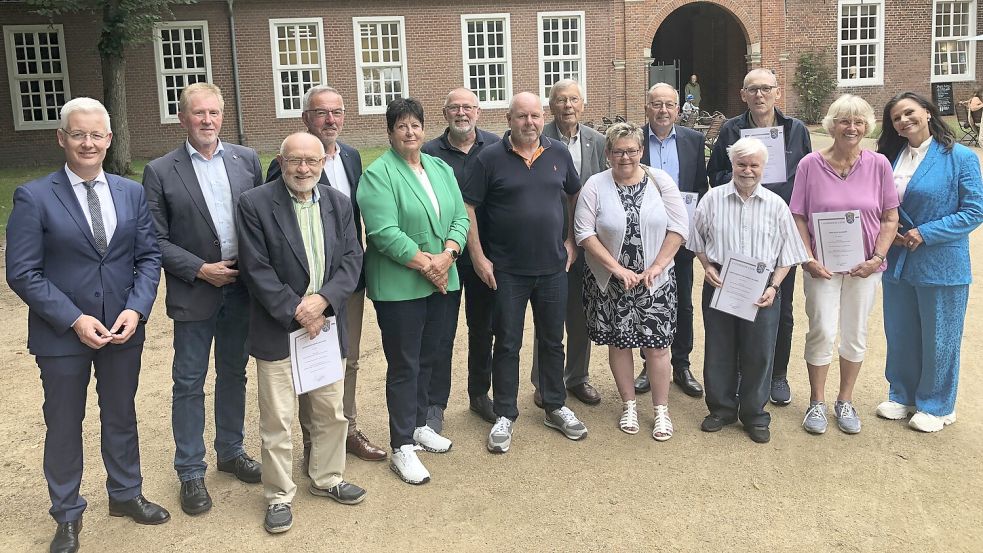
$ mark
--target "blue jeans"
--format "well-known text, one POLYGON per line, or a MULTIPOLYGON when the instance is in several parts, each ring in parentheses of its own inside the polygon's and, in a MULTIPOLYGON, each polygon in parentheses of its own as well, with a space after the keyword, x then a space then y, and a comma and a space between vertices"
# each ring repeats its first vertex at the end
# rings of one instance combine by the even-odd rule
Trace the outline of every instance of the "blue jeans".
POLYGON ((495 270, 496 287, 493 320, 494 344, 492 366, 494 394, 494 413, 515 420, 518 416, 517 400, 519 381, 519 356, 523 335, 526 305, 531 302, 536 336, 539 341, 538 355, 539 377, 538 386, 547 412, 560 408, 564 405, 566 397, 563 375, 564 363, 563 332, 567 306, 568 275, 565 271, 539 276, 526 276, 507 273, 495 270))
POLYGON ((174 321, 174 356, 172 371, 173 386, 172 399, 172 427, 175 444, 174 466, 181 481, 204 477, 207 465, 204 460, 205 448, 203 436, 205 420, 204 389, 213 337, 215 345, 215 367, 216 373, 214 403, 216 433, 214 445, 219 461, 226 461, 243 454, 246 375, 245 368, 249 358, 246 343, 249 320, 249 296, 245 287, 238 283, 223 287, 223 303, 210 318, 200 321, 174 321))

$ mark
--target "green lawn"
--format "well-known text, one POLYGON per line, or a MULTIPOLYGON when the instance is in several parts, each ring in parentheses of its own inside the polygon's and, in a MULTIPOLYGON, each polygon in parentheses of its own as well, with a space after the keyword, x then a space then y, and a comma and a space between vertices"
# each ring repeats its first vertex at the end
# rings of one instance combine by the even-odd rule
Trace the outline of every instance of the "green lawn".
MULTIPOLYGON (((6 168, 0 169, 0 231, 5 232, 7 222, 12 206, 13 193, 16 187, 48 174, 63 166, 63 162, 43 168, 6 168)), ((360 149, 364 168, 388 149, 388 146, 360 149)), ((134 159, 131 165, 131 173, 128 177, 141 182, 144 168, 149 159, 134 159)), ((264 172, 276 155, 274 152, 260 154, 261 165, 264 172)))

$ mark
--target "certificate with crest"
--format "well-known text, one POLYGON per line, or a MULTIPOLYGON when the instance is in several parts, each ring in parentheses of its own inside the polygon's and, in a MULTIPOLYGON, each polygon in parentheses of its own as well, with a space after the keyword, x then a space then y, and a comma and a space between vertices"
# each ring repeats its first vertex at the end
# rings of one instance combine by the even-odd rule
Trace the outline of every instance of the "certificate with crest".
POLYGON ((720 272, 722 286, 715 290, 710 303, 711 308, 730 314, 739 318, 754 322, 759 308, 755 304, 761 297, 768 284, 771 273, 764 262, 750 257, 735 253, 730 255, 724 260, 720 272))
POLYGON ((816 254, 819 262, 829 271, 833 273, 844 273, 849 271, 866 260, 863 240, 861 216, 859 210, 816 213, 812 215, 813 236, 816 244, 816 254))
POLYGON ((761 182, 762 184, 783 183, 787 180, 784 133, 782 126, 771 127, 740 129, 741 138, 750 137, 760 140, 765 146, 768 152, 768 159, 761 182))

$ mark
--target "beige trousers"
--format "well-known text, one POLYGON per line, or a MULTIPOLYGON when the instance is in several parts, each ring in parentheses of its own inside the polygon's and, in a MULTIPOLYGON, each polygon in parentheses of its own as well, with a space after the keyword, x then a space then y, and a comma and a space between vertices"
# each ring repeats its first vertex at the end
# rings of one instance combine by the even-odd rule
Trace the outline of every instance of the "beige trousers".
MULTIPOLYGON (((298 399, 293 388, 290 359, 274 361, 257 360, 257 373, 263 470, 262 475, 265 496, 269 504, 291 503, 297 488, 292 479, 292 429, 294 414, 298 408, 298 399)), ((312 440, 312 448, 309 466, 309 475, 313 484, 321 488, 331 487, 341 482, 345 466, 345 446, 348 424, 342 413, 342 399, 344 384, 343 380, 303 395, 305 406, 301 411, 307 418, 312 440)))
MULTIPOLYGON (((359 353, 365 294, 365 289, 353 293, 347 302, 346 327, 348 342, 343 402, 343 413, 348 422, 348 435, 354 434, 357 429, 356 422, 357 411, 355 398, 356 394, 357 374, 359 367, 359 353)), ((310 444, 310 421, 306 414, 309 410, 306 395, 299 398, 300 411, 299 416, 305 448, 310 444)))

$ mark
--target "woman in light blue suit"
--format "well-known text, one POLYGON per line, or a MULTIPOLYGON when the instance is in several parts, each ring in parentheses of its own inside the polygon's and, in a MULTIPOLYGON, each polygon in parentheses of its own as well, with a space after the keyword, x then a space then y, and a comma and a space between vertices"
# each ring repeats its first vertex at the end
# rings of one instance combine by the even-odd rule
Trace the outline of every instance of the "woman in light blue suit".
POLYGON ((953 133, 943 121, 936 106, 915 93, 905 92, 894 97, 885 105, 878 151, 893 161, 895 182, 901 199, 899 231, 888 256, 888 268, 883 277, 884 320, 887 343, 886 377, 890 385, 889 399, 877 407, 878 416, 899 421, 914 412, 908 426, 923 432, 935 432, 954 422, 961 342, 971 276, 968 234, 983 222, 983 185, 978 157, 964 146, 956 143, 953 133))

